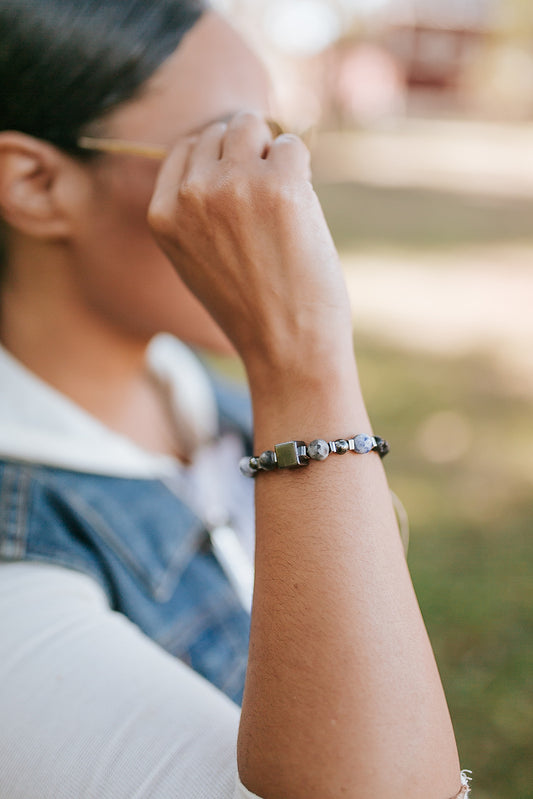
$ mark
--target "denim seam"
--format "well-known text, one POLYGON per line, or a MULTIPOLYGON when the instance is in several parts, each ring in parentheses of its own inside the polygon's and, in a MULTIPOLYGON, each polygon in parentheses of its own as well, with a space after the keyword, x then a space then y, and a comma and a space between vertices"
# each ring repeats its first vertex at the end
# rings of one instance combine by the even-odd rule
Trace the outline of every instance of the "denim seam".
MULTIPOLYGON (((170 585, 171 581, 170 568, 159 569, 157 574, 150 575, 147 571, 141 568, 139 561, 133 557, 125 544, 114 533, 112 528, 105 522, 94 508, 81 499, 78 494, 62 486, 59 496, 65 498, 76 512, 91 528, 96 535, 110 548, 117 558, 141 580, 156 600, 160 602, 166 601, 171 595, 170 585)), ((58 492, 54 481, 41 469, 39 474, 35 476, 35 480, 48 489, 58 492)), ((191 525, 187 531, 187 537, 189 541, 196 540, 197 535, 206 527, 202 521, 197 519, 197 523, 191 525)), ((177 554, 170 562, 170 564, 183 561, 177 554)), ((194 548, 190 545, 186 551, 188 555, 194 554, 194 548)))
POLYGON ((23 558, 26 552, 27 512, 29 501, 30 478, 28 470, 17 465, 5 464, 0 494, 0 551, 4 559, 11 560, 19 560, 23 558))
POLYGON ((214 624, 221 624, 226 627, 225 634, 229 643, 235 650, 239 650, 240 637, 233 634, 231 624, 225 625, 228 619, 228 615, 232 616, 238 613, 245 613, 238 602, 232 597, 222 597, 223 605, 227 612, 222 614, 209 605, 200 611, 196 608, 191 608, 187 614, 180 614, 179 624, 174 625, 170 630, 166 630, 164 634, 157 636, 158 643, 166 649, 175 653, 184 651, 191 646, 191 642, 196 640, 204 634, 214 624))
POLYGON ((164 635, 157 635, 157 641, 162 647, 175 654, 187 650, 191 645, 191 641, 197 640, 209 627, 213 623, 213 619, 207 610, 193 607, 188 610, 187 614, 182 612, 177 622, 170 630, 166 630, 164 635))
POLYGON ((18 548, 15 553, 19 558, 23 557, 26 551, 26 546, 30 500, 31 480, 27 469, 21 469, 20 473, 18 497, 19 495, 15 536, 18 548))
POLYGON ((11 466, 6 464, 3 469, 2 480, 0 486, 0 523, 1 551, 7 557, 10 542, 9 533, 10 516, 9 511, 10 485, 12 481, 13 469, 11 466))

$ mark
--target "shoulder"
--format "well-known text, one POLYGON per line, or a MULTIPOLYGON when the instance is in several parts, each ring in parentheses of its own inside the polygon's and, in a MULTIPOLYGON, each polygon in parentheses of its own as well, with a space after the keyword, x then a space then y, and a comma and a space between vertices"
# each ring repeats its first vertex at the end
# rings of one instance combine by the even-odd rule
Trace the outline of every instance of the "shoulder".
POLYGON ((0 564, 0 717, 11 721, 0 726, 0 796, 16 785, 15 794, 32 799, 67 799, 80 794, 80 785, 84 785, 84 796, 97 798, 138 796, 143 799, 157 795, 163 799, 183 795, 196 799, 227 799, 233 796, 236 775, 235 746, 239 716, 237 707, 193 671, 163 651, 121 615, 111 611, 103 591, 90 577, 58 567, 31 563, 0 564))

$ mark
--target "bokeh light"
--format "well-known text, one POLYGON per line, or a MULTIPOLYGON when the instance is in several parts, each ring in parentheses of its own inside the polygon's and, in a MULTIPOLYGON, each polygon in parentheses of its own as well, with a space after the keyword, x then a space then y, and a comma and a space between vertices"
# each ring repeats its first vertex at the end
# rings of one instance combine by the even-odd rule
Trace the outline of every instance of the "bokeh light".
POLYGON ((331 44, 339 37, 341 30, 341 20, 334 7, 324 0, 279 0, 268 4, 264 14, 264 32, 281 52, 287 52, 297 55, 311 55, 321 51, 331 44))

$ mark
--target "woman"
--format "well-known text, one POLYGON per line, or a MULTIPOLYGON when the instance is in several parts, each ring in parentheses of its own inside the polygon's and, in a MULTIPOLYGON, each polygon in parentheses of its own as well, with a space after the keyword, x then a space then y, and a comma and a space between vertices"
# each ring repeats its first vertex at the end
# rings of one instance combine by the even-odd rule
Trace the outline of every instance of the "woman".
POLYGON ((261 65, 224 19, 198 2, 119 0, 0 0, 0 65, 4 95, 0 119, 0 197, 3 255, 1 302, 0 694, 0 795, 5 799, 104 797, 317 799, 364 796, 450 797, 467 794, 442 688, 405 563, 379 453, 385 445, 372 436, 353 357, 350 312, 334 246, 309 179, 308 152, 296 136, 273 136, 267 123, 269 86, 261 65), (240 712, 249 627, 235 541, 226 521, 243 530, 243 476, 233 481, 246 433, 235 395, 218 389, 179 341, 224 353, 236 349, 248 373, 254 416, 254 451, 262 461, 244 459, 244 471, 255 475, 255 586, 243 707, 240 712), (371 442, 371 452, 340 455, 354 430, 371 442), (302 468, 281 468, 288 448, 294 463, 332 456, 302 468))

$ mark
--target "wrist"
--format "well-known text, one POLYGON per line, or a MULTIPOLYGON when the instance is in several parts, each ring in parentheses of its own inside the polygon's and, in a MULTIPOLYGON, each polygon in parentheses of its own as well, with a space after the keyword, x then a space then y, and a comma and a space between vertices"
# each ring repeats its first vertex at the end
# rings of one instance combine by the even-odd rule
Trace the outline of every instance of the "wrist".
POLYGON ((271 347, 268 351, 253 349, 241 355, 247 375, 252 396, 262 397, 265 393, 282 398, 286 395, 292 396, 299 391, 320 392, 323 388, 328 392, 330 386, 359 384, 351 330, 346 335, 331 335, 320 338, 307 338, 302 346, 297 346, 292 342, 276 348, 271 347))
POLYGON ((353 354, 351 358, 333 363, 326 361, 304 370, 281 371, 275 373, 268 371, 255 381, 250 383, 254 416, 255 444, 257 451, 271 449, 274 444, 290 440, 311 441, 317 439, 335 440, 352 436, 359 433, 373 433, 365 406, 353 354))

